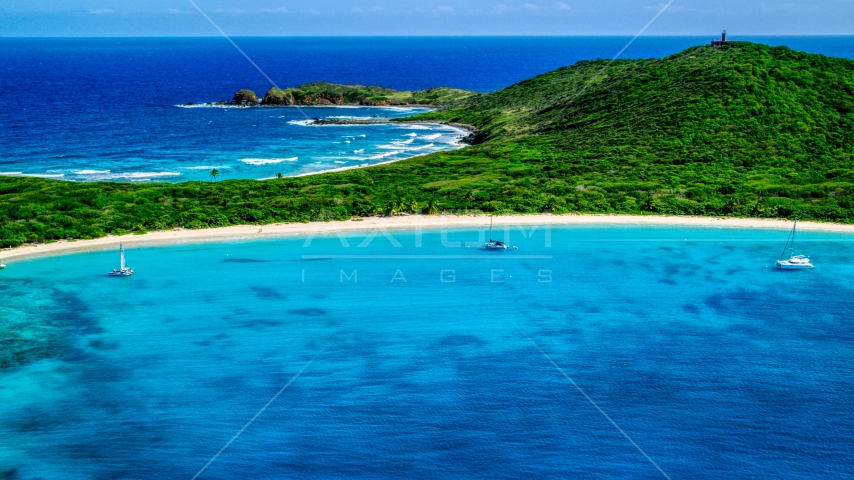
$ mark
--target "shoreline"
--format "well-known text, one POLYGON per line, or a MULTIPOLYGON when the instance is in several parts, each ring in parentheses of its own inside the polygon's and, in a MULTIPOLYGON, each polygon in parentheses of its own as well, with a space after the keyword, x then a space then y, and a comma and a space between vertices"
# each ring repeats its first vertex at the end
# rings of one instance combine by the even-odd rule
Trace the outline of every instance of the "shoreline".
POLYGON ((196 103, 191 102, 184 104, 175 104, 174 106, 180 108, 301 108, 380 108, 403 109, 421 108, 434 109, 440 108, 445 105, 439 104, 410 104, 388 105, 362 105, 340 104, 318 105, 320 104, 304 105, 295 104, 289 105, 267 105, 263 104, 253 105, 235 105, 227 103, 212 102, 196 103))
MULTIPOLYGON (((60 241, 44 244, 25 244, 13 249, 0 251, 0 261, 30 259, 92 251, 112 250, 117 248, 119 243, 138 246, 164 246, 205 243, 223 241, 242 241, 369 231, 376 229, 401 230, 488 227, 490 215, 405 215, 396 217, 370 217, 334 222, 286 223, 259 225, 244 225, 195 230, 179 229, 118 236, 108 236, 90 240, 60 241)), ((493 216, 495 226, 549 225, 554 226, 671 226, 748 229, 771 229, 786 230, 791 228, 792 221, 777 219, 714 217, 664 216, 589 214, 524 214, 516 215, 493 216)), ((854 225, 803 221, 798 224, 800 230, 854 234, 854 225)))
MULTIPOLYGON (((446 127, 454 130, 457 135, 457 139, 450 148, 427 153, 419 153, 415 155, 397 159, 381 161, 376 163, 368 163, 327 169, 290 175, 284 175, 283 178, 293 178, 352 170, 390 164, 397 162, 435 153, 458 150, 470 145, 465 140, 478 130, 473 126, 451 122, 431 122, 425 121, 403 122, 397 122, 387 119, 379 121, 340 120, 319 124, 313 123, 305 125, 310 127, 376 125, 417 125, 446 127)), ((0 172, 0 177, 10 177, 43 178, 62 181, 85 183, 140 183, 125 176, 125 181, 112 182, 108 180, 81 180, 70 178, 64 178, 66 174, 61 174, 10 172, 0 172)), ((265 181, 279 179, 274 177, 250 178, 231 178, 228 180, 244 180, 265 181)), ((159 182, 155 180, 147 179, 147 183, 172 183, 174 182, 159 182)), ((322 119, 306 119, 310 121, 315 122, 322 119)), ((138 172, 127 172, 128 176, 138 172)), ((186 180, 186 182, 201 181, 199 180, 186 180)), ((218 168, 232 168, 230 166, 218 168)), ((174 173, 175 177, 181 173, 174 173)), ((163 172, 168 173, 173 176, 172 172, 163 172)), ((250 108, 248 107, 235 107, 239 108, 250 108)), ((186 183, 180 181, 175 183, 186 183)))
MULTIPOLYGON (((410 124, 440 126, 444 126, 458 130, 458 139, 453 143, 454 148, 416 155, 397 159, 382 161, 375 163, 368 163, 339 167, 311 172, 307 172, 294 175, 284 176, 281 178, 298 178, 302 177, 322 174, 339 172, 385 165, 415 158, 433 153, 437 153, 458 150, 470 145, 464 142, 467 137, 466 133, 470 134, 477 130, 471 126, 467 126, 463 124, 457 124, 433 122, 397 122, 387 121, 363 123, 346 123, 350 120, 342 120, 335 123, 318 125, 314 124, 309 124, 306 126, 332 126, 339 125, 343 126, 350 125, 365 125, 410 124)), ((256 180, 260 181, 275 180, 279 177, 265 177, 256 180)))
MULTIPOLYGON (((376 166, 385 165, 409 159, 416 157, 407 157, 405 158, 391 160, 370 164, 363 164, 333 168, 326 170, 318 170, 320 171, 302 173, 288 176, 283 176, 282 179, 297 178, 308 176, 346 171, 363 168, 367 168, 376 166)), ((266 177, 255 180, 260 181, 277 180, 279 177, 266 177)))

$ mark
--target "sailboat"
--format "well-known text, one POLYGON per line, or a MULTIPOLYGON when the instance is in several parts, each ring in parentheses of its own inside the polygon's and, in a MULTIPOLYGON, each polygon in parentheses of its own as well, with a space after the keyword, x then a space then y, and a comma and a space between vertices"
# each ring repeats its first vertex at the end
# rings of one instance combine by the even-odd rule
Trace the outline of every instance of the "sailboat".
POLYGON ((779 269, 789 269, 793 270, 806 269, 810 269, 815 268, 806 255, 794 255, 794 243, 797 221, 797 216, 794 220, 794 225, 780 258, 776 263, 776 267, 779 269), (787 247, 789 251, 789 259, 785 260, 784 259, 787 247))
POLYGON ((6 267, 6 265, 1 262, 0 263, 0 269, 5 269, 6 267))
POLYGON ((126 265, 124 252, 122 244, 120 242, 120 269, 115 269, 108 274, 111 276, 129 276, 135 273, 132 269, 127 267, 126 265))
POLYGON ((505 243, 500 241, 496 241, 492 239, 492 233, 493 219, 490 215, 490 233, 489 238, 490 236, 489 242, 484 244, 485 249, 490 250, 502 250, 508 248, 505 243))

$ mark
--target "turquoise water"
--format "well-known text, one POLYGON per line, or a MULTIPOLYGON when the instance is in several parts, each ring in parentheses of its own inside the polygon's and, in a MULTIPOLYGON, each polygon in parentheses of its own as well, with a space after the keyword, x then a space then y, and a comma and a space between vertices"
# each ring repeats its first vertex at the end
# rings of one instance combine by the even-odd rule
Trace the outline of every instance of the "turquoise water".
POLYGON ((786 239, 787 231, 671 228, 573 227, 528 229, 498 233, 519 250, 480 251, 484 230, 402 232, 319 237, 127 249, 128 262, 138 275, 120 280, 104 275, 117 264, 117 252, 98 252, 16 262, 0 273, 0 321, 20 337, 16 345, 43 359, 0 370, 0 476, 15 478, 192 478, 301 368, 306 368, 198 478, 663 478, 662 474, 550 363, 538 346, 672 478, 849 478, 854 455, 854 388, 852 330, 854 236, 828 233, 801 233, 799 248, 818 265, 814 271, 780 272, 771 268, 786 239))

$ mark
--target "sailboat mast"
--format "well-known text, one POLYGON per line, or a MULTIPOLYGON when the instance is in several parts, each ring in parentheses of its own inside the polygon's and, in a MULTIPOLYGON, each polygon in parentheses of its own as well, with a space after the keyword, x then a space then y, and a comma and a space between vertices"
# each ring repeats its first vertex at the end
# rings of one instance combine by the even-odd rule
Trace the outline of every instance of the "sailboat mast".
POLYGON ((794 222, 792 234, 792 238, 790 250, 790 258, 794 256, 793 254, 794 248, 795 237, 797 221, 797 217, 794 217, 794 222))
POLYGON ((126 268, 125 263, 125 258, 122 244, 120 242, 120 269, 123 270, 126 268))
POLYGON ((490 228, 489 241, 492 242, 492 232, 493 222, 493 218, 494 217, 490 216, 490 228))

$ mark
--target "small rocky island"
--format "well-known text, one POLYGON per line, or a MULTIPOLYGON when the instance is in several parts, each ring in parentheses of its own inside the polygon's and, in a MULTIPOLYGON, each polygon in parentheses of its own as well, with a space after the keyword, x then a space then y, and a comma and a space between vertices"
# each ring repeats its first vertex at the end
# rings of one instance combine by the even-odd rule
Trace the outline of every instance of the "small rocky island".
MULTIPOLYGON (((412 90, 402 91, 373 86, 332 84, 327 82, 316 82, 293 88, 282 89, 271 88, 260 100, 254 91, 246 89, 238 91, 230 101, 224 101, 201 104, 211 106, 238 106, 242 107, 265 106, 435 106, 442 106, 469 97, 481 95, 475 92, 444 87, 421 90, 412 90)), ((184 106, 194 106, 198 104, 189 103, 184 106)))

